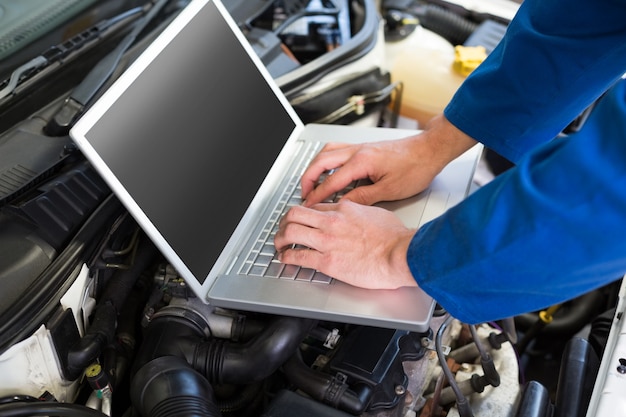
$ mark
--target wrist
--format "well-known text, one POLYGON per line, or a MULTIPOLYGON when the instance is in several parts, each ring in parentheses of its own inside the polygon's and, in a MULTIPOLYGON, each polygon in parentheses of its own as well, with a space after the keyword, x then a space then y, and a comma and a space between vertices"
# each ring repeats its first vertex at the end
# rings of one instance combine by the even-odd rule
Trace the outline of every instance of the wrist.
POLYGON ((395 249, 392 253, 392 263, 394 265, 394 276, 395 278, 394 287, 413 286, 417 285, 409 266, 407 256, 410 244, 416 231, 415 229, 406 229, 406 231, 398 236, 398 241, 395 249))
POLYGON ((478 143, 479 142, 463 132, 455 126, 442 114, 431 119, 420 136, 425 142, 430 150, 432 158, 432 162, 437 164, 441 170, 450 162, 478 143))

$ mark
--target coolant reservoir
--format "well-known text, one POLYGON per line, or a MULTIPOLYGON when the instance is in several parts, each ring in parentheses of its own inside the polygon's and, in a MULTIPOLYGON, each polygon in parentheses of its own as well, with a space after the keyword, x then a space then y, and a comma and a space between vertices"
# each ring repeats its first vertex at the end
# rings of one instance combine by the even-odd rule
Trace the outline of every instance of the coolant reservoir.
POLYGON ((454 46, 442 37, 419 26, 411 36, 402 41, 387 44, 389 62, 392 81, 401 81, 403 85, 402 101, 400 111, 401 115, 418 121, 420 127, 424 126, 432 117, 442 112, 444 108, 465 78, 453 69, 455 54, 454 46))

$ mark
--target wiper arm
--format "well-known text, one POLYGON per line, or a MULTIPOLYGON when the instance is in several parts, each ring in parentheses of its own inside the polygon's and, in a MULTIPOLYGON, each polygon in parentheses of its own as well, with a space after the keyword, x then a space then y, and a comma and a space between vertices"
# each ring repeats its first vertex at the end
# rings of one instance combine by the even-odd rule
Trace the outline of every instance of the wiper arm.
POLYGON ((18 86, 40 70, 66 57, 71 53, 81 48, 88 42, 101 36, 110 29, 133 18, 138 14, 142 12, 142 8, 138 7, 127 11, 112 18, 105 20, 64 42, 49 48, 45 52, 22 65, 13 71, 8 81, 4 87, 0 89, 0 100, 12 94, 18 86))
POLYGON ((156 16, 159 12, 170 0, 157 0, 142 19, 135 23, 135 27, 120 43, 117 47, 101 60, 96 65, 73 91, 53 117, 49 122, 45 128, 45 132, 52 136, 60 136, 67 135, 72 125, 82 113, 85 108, 98 92, 113 73, 123 55, 132 45, 137 37, 156 16))
POLYGON ((22 65, 13 71, 7 84, 4 88, 0 90, 0 99, 4 98, 12 93, 18 85, 18 84, 25 74, 33 71, 42 67, 48 64, 48 60, 42 55, 39 55, 26 63, 22 65))

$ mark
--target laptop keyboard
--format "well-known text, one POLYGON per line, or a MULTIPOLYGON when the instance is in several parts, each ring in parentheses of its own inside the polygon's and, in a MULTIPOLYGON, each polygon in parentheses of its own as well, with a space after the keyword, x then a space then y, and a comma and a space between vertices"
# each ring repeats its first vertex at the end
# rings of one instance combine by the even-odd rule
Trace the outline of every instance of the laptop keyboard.
MULTIPOLYGON (((260 233, 239 272, 244 275, 263 277, 328 284, 332 282, 332 278, 316 270, 288 264, 281 263, 277 258, 276 250, 273 243, 275 234, 277 233, 280 219, 293 206, 300 205, 302 201, 301 194, 300 178, 304 170, 321 146, 321 144, 310 148, 306 157, 297 172, 290 180, 284 192, 273 211, 268 222, 260 233)), ((359 185, 355 183, 338 193, 328 198, 325 202, 336 202, 348 191, 359 185)))

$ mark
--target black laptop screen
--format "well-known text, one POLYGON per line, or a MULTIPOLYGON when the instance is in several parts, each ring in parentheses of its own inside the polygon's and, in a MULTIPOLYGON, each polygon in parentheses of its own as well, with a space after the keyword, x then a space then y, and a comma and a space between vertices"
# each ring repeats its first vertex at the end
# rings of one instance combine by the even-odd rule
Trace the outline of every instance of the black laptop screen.
POLYGON ((106 112, 86 136, 97 152, 147 216, 198 279, 203 281, 237 225, 285 142, 296 126, 243 48, 213 3, 208 3, 192 20, 162 51, 106 112))

